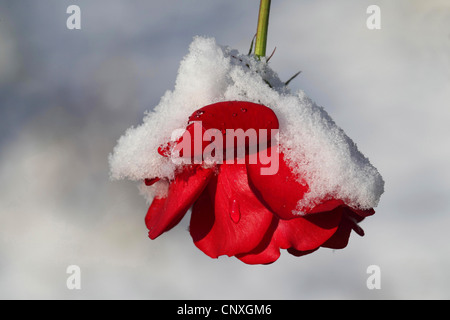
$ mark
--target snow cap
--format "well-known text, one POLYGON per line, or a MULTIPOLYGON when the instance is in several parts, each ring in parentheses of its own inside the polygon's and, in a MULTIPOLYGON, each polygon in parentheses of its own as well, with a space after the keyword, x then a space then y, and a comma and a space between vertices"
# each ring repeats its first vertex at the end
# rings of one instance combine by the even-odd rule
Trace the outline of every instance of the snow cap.
POLYGON ((141 181, 140 190, 149 202, 156 195, 164 195, 167 189, 167 180, 173 179, 177 167, 169 158, 161 156, 158 152, 158 147, 171 140, 172 133, 178 129, 186 127, 188 117, 196 110, 206 105, 222 101, 240 100, 262 104, 272 109, 278 117, 280 128, 279 133, 280 149, 289 165, 309 186, 310 190, 299 202, 299 207, 311 207, 315 205, 315 200, 330 197, 343 200, 351 207, 359 209, 369 209, 377 206, 380 197, 384 190, 384 182, 378 171, 358 149, 356 145, 331 118, 324 109, 318 106, 301 91, 292 94, 263 58, 260 62, 254 56, 243 55, 231 48, 217 45, 213 38, 196 37, 190 45, 189 52, 180 63, 174 90, 166 92, 157 106, 146 114, 141 125, 129 128, 119 140, 113 152, 109 157, 111 179, 127 179, 141 181), (162 178, 152 186, 146 186, 141 182, 147 178, 162 178))

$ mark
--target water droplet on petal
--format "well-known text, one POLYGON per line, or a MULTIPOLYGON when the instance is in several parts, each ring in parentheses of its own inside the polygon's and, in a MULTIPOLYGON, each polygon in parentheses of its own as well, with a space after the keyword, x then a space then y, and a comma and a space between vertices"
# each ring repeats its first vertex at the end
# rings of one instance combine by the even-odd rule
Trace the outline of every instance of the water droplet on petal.
POLYGON ((240 215, 241 216, 239 203, 237 199, 231 199, 230 202, 230 216, 231 220, 235 223, 238 223, 240 219, 240 215))
POLYGON ((247 109, 245 108, 241 108, 241 111, 245 113, 246 111, 247 113, 247 109))
POLYGON ((237 116, 237 113, 233 113, 232 116, 235 117, 237 116))
POLYGON ((205 111, 201 110, 197 110, 195 113, 195 118, 201 118, 199 117, 205 113, 205 111))

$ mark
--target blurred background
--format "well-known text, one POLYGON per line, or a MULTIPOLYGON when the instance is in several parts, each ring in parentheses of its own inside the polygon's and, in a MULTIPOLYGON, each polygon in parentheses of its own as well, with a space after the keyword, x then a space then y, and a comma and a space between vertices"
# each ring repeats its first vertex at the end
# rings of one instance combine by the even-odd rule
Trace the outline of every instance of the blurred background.
POLYGON ((247 52, 256 29, 259 1, 217 0, 144 0, 39 0, 0 0, 0 299, 450 299, 450 215, 450 4, 448 0, 379 0, 375 1, 355 0, 272 0, 267 54, 278 48, 269 63, 282 79, 289 79, 297 70, 303 73, 289 84, 293 91, 300 89, 325 109, 378 169, 387 184, 375 215, 360 223, 367 234, 361 238, 353 233, 348 247, 342 250, 323 250, 297 259, 284 252, 278 261, 269 266, 248 266, 233 258, 210 259, 195 247, 188 232, 189 214, 176 228, 153 241, 148 238, 144 221, 147 205, 133 181, 109 181, 108 156, 125 129, 140 124, 145 111, 154 108, 165 91, 173 89, 179 64, 195 35, 215 37, 217 42, 247 52), (366 8, 373 3, 381 8, 381 30, 368 30, 366 8), (81 8, 81 30, 68 30, 66 7, 74 4, 81 8), (81 290, 68 290, 66 267, 77 264, 81 269, 81 290), (369 290, 366 285, 369 265, 378 265, 381 271, 381 289, 369 290))

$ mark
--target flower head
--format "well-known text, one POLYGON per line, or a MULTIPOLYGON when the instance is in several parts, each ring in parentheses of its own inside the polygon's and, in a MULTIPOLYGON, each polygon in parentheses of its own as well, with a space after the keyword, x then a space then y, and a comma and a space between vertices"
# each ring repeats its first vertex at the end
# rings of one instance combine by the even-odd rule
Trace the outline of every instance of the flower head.
MULTIPOLYGON (((149 238, 154 239, 175 226, 192 206, 190 233, 196 246, 210 257, 216 258, 222 255, 234 256, 248 264, 265 264, 274 262, 280 255, 280 249, 287 249, 289 253, 299 256, 313 252, 320 247, 343 248, 347 245, 351 230, 362 236, 364 231, 357 224, 366 217, 374 213, 373 209, 367 210, 354 209, 347 205, 343 199, 336 199, 330 195, 315 200, 315 206, 303 207, 299 205, 309 188, 307 183, 291 169, 279 147, 267 133, 271 130, 278 130, 278 119, 271 109, 263 105, 242 101, 227 101, 206 106, 194 112, 189 121, 201 121, 203 127, 197 132, 204 135, 207 130, 215 129, 222 134, 222 139, 210 140, 196 137, 192 124, 189 124, 184 134, 175 143, 169 144, 172 148, 160 148, 160 155, 168 157, 181 145, 190 149, 204 152, 211 143, 216 153, 225 153, 231 149, 230 156, 222 158, 223 162, 205 165, 205 163, 186 163, 195 158, 190 154, 177 152, 176 156, 186 158, 186 162, 180 165, 173 180, 169 181, 169 188, 166 196, 154 198, 146 216, 146 224, 149 230, 149 238), (257 145, 254 152, 250 152, 251 139, 241 140, 241 146, 223 138, 230 129, 245 133, 250 129, 255 129, 257 145), (258 155, 263 151, 277 161, 277 168, 275 172, 264 173, 268 163, 264 163, 258 155), (240 148, 245 150, 240 163, 236 151, 240 148), (217 140, 229 142, 220 145, 217 140), (257 156, 250 161, 252 154, 257 156)), ((146 183, 156 182, 159 177, 152 177, 146 183)), ((201 152, 201 161, 206 160, 201 152)))
POLYGON ((384 190, 384 181, 377 170, 323 108, 318 106, 300 90, 293 93, 271 68, 266 59, 256 59, 251 55, 242 54, 228 47, 217 45, 213 38, 195 37, 185 58, 181 61, 174 90, 166 92, 159 104, 146 114, 141 125, 128 129, 118 142, 109 159, 112 179, 128 179, 140 182, 140 191, 151 204, 145 218, 150 238, 154 239, 175 226, 191 208, 190 232, 196 246, 213 258, 223 255, 234 256, 247 263, 270 263, 278 258, 282 249, 297 256, 313 252, 320 247, 341 248, 346 247, 352 230, 361 236, 363 232, 358 223, 373 213, 384 190))

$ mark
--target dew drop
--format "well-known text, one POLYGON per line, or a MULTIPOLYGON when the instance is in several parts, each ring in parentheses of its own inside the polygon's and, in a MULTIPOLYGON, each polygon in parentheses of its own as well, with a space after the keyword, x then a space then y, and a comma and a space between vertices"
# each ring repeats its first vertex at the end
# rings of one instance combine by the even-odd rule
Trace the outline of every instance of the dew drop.
POLYGON ((233 113, 232 116, 235 117, 237 116, 237 113, 233 113))
POLYGON ((197 110, 195 114, 195 118, 201 118, 199 117, 205 113, 205 111, 201 110, 197 110))
POLYGON ((221 124, 222 130, 221 128, 221 133, 224 135, 226 135, 226 131, 225 127, 226 129, 226 124, 227 123, 223 122, 221 124))
POLYGON ((245 108, 241 108, 241 111, 245 113, 246 111, 247 113, 247 109, 245 108))
POLYGON ((240 215, 241 216, 239 203, 237 199, 231 199, 230 202, 230 216, 231 220, 235 223, 238 223, 240 219, 240 215))

